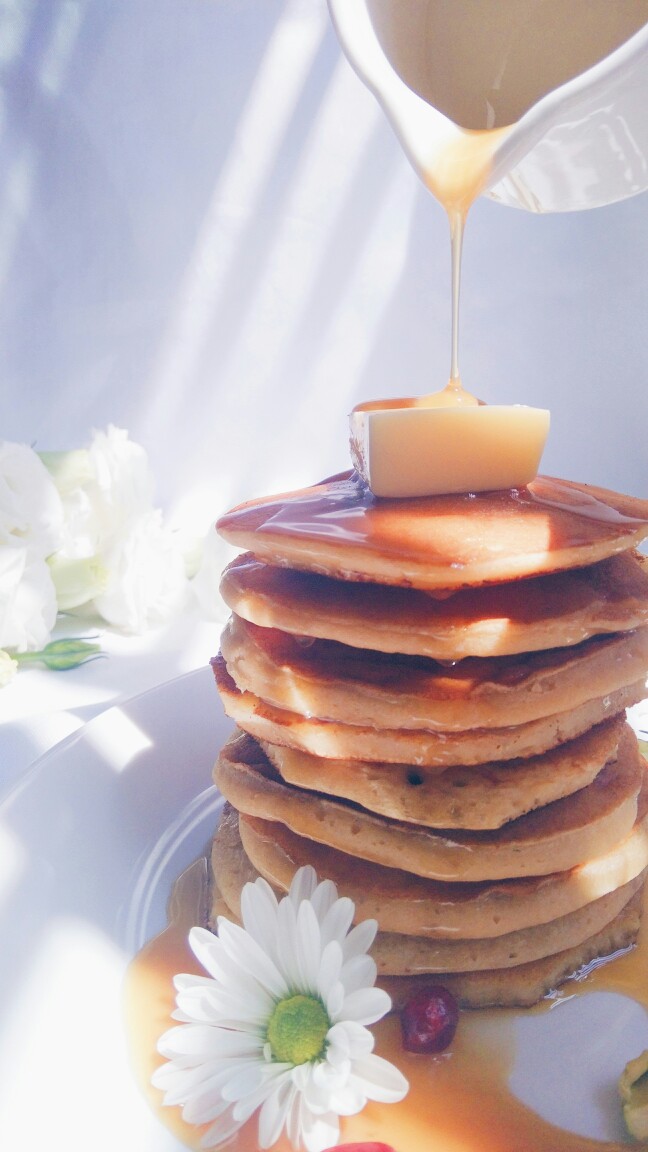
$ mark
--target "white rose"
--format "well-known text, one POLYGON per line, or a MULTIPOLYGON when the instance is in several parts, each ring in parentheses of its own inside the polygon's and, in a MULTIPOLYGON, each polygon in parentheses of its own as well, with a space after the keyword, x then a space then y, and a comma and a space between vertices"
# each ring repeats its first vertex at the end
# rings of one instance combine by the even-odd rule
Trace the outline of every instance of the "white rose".
POLYGON ((163 525, 161 511, 149 510, 134 518, 121 534, 115 537, 110 545, 102 553, 101 559, 107 574, 107 585, 104 593, 96 597, 94 603, 101 616, 110 623, 128 632, 139 633, 160 625, 181 605, 187 586, 184 559, 172 532, 163 525))
POLYGON ((57 615, 57 606, 54 586, 47 563, 44 558, 31 555, 27 545, 19 543, 0 546, 0 649, 13 649, 19 652, 39 650, 47 643, 57 615))
POLYGON ((45 559, 59 547, 62 536, 63 511, 60 497, 48 472, 36 453, 26 445, 5 441, 0 444, 0 649, 10 648, 23 652, 37 649, 47 642, 57 614, 55 591, 45 559))
POLYGON ((104 591, 107 585, 108 575, 100 559, 95 556, 69 557, 60 552, 48 560, 50 573, 55 587, 59 612, 68 612, 84 606, 104 591))
POLYGON ((10 655, 5 651, 0 650, 0 688, 4 687, 12 681, 18 669, 18 665, 16 661, 12 659, 10 655))
POLYGON ((68 558, 86 558, 94 555, 99 543, 99 521, 96 507, 97 499, 97 488, 94 470, 88 449, 79 449, 70 451, 41 453, 41 458, 50 473, 60 495, 63 511, 63 528, 59 552, 68 558))
POLYGON ((138 633, 161 624, 179 604, 186 586, 185 565, 177 539, 162 523, 161 513, 152 508, 153 482, 144 448, 130 440, 127 432, 110 425, 105 432, 95 431, 89 449, 43 455, 60 491, 65 517, 63 544, 50 563, 59 598, 59 606, 68 610, 93 607, 109 623, 124 630, 138 633))
POLYGON ((114 538, 123 532, 133 518, 152 508, 153 484, 145 449, 130 440, 127 432, 111 425, 105 432, 95 430, 89 449, 43 454, 43 458, 54 479, 63 503, 65 528, 61 552, 67 558, 87 558, 98 554, 112 543, 114 538))
POLYGON ((54 552, 60 546, 63 520, 63 511, 60 497, 50 475, 36 453, 26 445, 7 441, 0 441, 0 544, 23 543, 31 554, 42 559, 54 552))
POLYGON ((110 425, 105 432, 95 431, 89 452, 98 494, 98 512, 102 520, 102 536, 104 540, 120 529, 125 522, 151 509, 155 487, 144 448, 130 440, 127 432, 110 425))

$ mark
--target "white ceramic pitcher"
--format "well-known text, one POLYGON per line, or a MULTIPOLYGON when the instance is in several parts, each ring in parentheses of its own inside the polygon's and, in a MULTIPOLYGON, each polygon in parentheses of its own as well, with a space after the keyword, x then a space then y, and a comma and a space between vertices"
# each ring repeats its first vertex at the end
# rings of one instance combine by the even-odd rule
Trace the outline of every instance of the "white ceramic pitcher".
MULTIPOLYGON (((631 196, 648 188, 648 4, 645 13, 646 24, 641 25, 641 7, 637 5, 637 32, 594 65, 542 96, 515 121, 509 130, 494 137, 489 169, 480 192, 501 203, 538 212, 565 211, 595 207, 631 196)), ((405 29, 420 59, 418 40, 426 35, 426 13, 438 0, 327 0, 339 40, 353 68, 378 97, 414 167, 425 181, 438 159, 471 130, 456 123, 417 92, 398 52, 397 36, 405 29)), ((425 45, 426 67, 434 67, 435 43, 425 45)), ((565 0, 565 7, 578 19, 577 9, 565 0)), ((517 0, 507 0, 511 13, 517 0)), ((620 4, 626 0, 608 0, 608 4, 620 4)))

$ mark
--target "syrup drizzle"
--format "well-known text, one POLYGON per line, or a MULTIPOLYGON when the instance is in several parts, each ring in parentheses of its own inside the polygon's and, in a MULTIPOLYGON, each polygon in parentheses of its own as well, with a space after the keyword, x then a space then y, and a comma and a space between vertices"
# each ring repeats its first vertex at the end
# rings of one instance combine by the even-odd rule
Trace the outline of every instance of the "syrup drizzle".
MULTIPOLYGON (((516 1012, 509 1010, 463 1011, 459 1028, 451 1049, 438 1057, 414 1056, 402 1050, 398 1018, 390 1016, 375 1027, 376 1051, 399 1066, 410 1082, 410 1092, 401 1104, 385 1106, 370 1103, 361 1114, 341 1121, 341 1141, 383 1141, 401 1152, 535 1152, 628 1152, 628 1144, 591 1139, 555 1127, 518 1100, 507 1086, 514 1055, 513 1026, 516 1012)), ((160 1058, 155 1051, 158 1038, 173 1022, 170 1015, 174 1004, 173 976, 179 972, 203 973, 187 945, 187 933, 192 924, 203 922, 207 891, 207 861, 201 858, 177 880, 170 903, 168 927, 134 958, 128 970, 125 989, 125 1015, 134 1073, 141 1089, 162 1121, 187 1148, 198 1151, 201 1129, 184 1123, 178 1108, 162 1106, 161 1094, 150 1085, 150 1077, 160 1058)), ((597 991, 615 991, 632 998, 648 1009, 648 907, 638 945, 608 962, 591 965, 585 979, 569 981, 553 999, 543 1001, 534 1012, 546 1011, 556 1000, 597 991)), ((258 1152, 255 1117, 227 1146, 227 1152, 258 1152)), ((274 1147, 274 1152, 292 1152, 283 1138, 274 1147)), ((635 1143, 636 1152, 646 1152, 648 1145, 635 1143)))
POLYGON ((458 356, 459 338, 459 310, 463 238, 466 214, 456 210, 449 212, 451 256, 452 295, 451 356, 450 387, 461 387, 458 356))

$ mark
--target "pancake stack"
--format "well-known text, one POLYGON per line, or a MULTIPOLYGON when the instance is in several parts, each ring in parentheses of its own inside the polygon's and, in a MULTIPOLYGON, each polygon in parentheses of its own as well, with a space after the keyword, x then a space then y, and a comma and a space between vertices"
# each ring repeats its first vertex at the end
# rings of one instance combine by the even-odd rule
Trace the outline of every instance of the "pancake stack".
POLYGON ((631 945, 637 936, 648 857, 648 776, 624 709, 645 697, 648 662, 648 569, 636 548, 648 532, 648 501, 545 477, 520 490, 402 500, 375 499, 353 472, 308 489, 246 504, 223 516, 217 526, 222 536, 244 552, 226 568, 220 590, 232 613, 213 667, 223 706, 238 727, 218 757, 214 777, 228 804, 213 844, 213 909, 239 915, 242 884, 261 873, 279 893, 287 889, 296 869, 307 862, 355 901, 357 918, 376 917, 380 927, 373 950, 382 983, 400 1005, 422 984, 442 981, 465 1006, 531 1005, 583 966, 631 945))

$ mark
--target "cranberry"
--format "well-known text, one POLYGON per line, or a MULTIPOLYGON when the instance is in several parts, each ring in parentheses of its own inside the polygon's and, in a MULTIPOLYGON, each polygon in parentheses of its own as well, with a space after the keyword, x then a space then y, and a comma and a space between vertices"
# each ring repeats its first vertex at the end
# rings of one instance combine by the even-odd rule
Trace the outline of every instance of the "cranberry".
POLYGON ((342 1145, 336 1145, 335 1147, 324 1150, 324 1152, 395 1152, 394 1147, 378 1142, 355 1142, 342 1145))
POLYGON ((404 1049, 408 1051, 427 1054, 441 1052, 450 1044, 455 1034, 458 1022, 459 1012, 457 1003, 453 995, 442 985, 431 985, 422 989, 408 1001, 401 1013, 401 1024, 404 1049))

